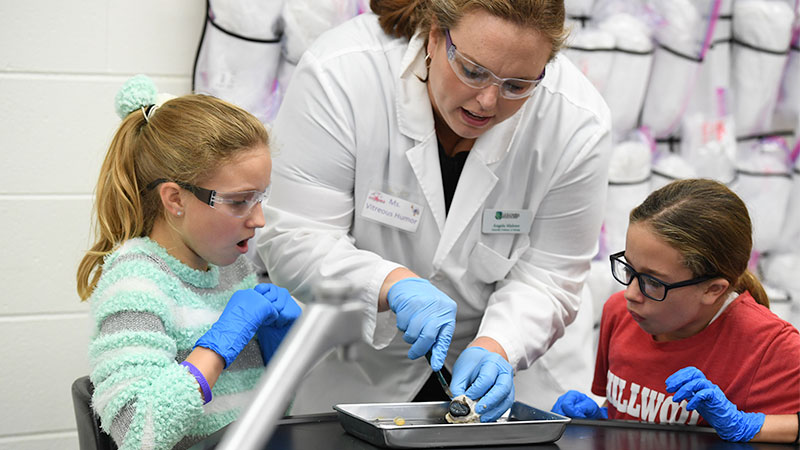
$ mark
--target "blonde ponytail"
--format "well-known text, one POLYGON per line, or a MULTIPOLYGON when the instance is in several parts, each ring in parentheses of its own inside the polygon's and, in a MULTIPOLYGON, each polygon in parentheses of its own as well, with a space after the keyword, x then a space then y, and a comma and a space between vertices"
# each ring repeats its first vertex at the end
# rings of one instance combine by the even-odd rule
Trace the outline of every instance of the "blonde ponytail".
POLYGON ((112 252, 117 245, 131 238, 144 235, 145 228, 140 187, 135 175, 136 171, 136 141, 139 129, 144 123, 144 115, 136 111, 125 118, 113 139, 101 168, 95 194, 95 211, 94 230, 95 242, 80 262, 77 274, 77 290, 81 299, 86 300, 94 289, 101 273, 98 269, 102 264, 104 257, 112 252))

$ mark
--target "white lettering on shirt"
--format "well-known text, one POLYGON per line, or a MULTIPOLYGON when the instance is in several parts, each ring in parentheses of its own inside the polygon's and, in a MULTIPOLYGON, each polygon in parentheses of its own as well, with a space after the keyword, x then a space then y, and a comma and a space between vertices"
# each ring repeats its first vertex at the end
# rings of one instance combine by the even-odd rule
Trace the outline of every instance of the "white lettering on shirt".
POLYGON ((686 410, 687 401, 683 400, 679 403, 674 402, 672 396, 649 387, 645 386, 620 378, 609 370, 607 376, 606 394, 609 405, 613 406, 618 412, 640 420, 644 422, 668 424, 684 424, 695 425, 700 417, 696 411, 690 411, 686 410))

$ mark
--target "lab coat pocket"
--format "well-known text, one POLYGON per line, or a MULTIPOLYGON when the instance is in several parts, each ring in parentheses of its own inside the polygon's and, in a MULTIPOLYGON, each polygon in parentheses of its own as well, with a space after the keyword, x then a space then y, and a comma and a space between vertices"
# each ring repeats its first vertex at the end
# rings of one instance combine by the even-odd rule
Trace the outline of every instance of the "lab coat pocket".
MULTIPOLYGON (((498 281, 504 279, 518 259, 523 248, 527 248, 527 245, 523 245, 519 250, 512 252, 510 259, 502 255, 482 242, 477 242, 470 254, 468 264, 468 271, 481 281, 490 284, 498 281)), ((527 236, 520 235, 520 237, 527 239, 527 236)))

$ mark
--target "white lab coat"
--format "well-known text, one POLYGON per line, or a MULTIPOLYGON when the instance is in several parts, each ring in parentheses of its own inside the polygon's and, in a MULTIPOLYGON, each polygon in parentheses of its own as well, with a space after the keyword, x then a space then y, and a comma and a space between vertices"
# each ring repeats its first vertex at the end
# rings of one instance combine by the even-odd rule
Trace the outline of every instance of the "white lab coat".
POLYGON ((377 313, 378 290, 388 273, 401 265, 428 279, 458 303, 456 330, 446 363, 451 368, 462 349, 477 336, 491 336, 504 347, 515 370, 528 368, 563 334, 565 326, 574 320, 580 303, 580 293, 594 255, 604 207, 610 149, 610 115, 600 95, 570 62, 561 56, 548 65, 546 78, 518 112, 477 139, 467 159, 447 217, 431 106, 425 83, 424 36, 405 39, 385 36, 372 13, 356 18, 324 34, 306 52, 297 67, 272 130, 273 188, 269 204, 264 207, 267 225, 257 241, 259 256, 264 260, 273 282, 289 289, 296 298, 307 302, 313 285, 325 276, 349 279, 355 287, 353 297, 368 304, 357 361, 344 363, 332 355, 315 368, 297 391, 292 413, 328 412, 335 403, 410 401, 431 372, 423 357, 411 362, 392 312, 377 313), (419 225, 415 232, 403 231, 362 217, 368 191, 377 190, 420 206, 419 225), (483 210, 533 211, 532 226, 528 234, 482 234, 483 210))

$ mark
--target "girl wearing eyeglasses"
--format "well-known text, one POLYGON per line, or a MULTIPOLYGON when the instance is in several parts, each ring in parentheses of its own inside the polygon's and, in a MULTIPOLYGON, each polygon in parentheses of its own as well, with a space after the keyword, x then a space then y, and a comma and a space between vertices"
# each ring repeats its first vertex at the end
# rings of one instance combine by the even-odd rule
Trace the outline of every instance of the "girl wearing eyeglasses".
POLYGON ((189 95, 164 101, 149 78, 140 75, 129 80, 117 95, 117 112, 123 117, 102 165, 96 191, 96 241, 80 263, 77 276, 80 299, 90 301, 94 327, 89 349, 93 392, 92 405, 101 420, 102 427, 121 448, 185 449, 234 420, 262 374, 264 366, 301 311, 286 290, 270 284, 258 284, 254 269, 244 255, 256 230, 265 225, 260 206, 269 191, 271 162, 267 132, 257 119, 240 108, 210 96, 189 95))
POLYGON ((573 391, 561 396, 553 411, 579 418, 608 418, 667 424, 712 425, 723 439, 734 441, 771 440, 790 442, 797 439, 793 433, 774 434, 773 425, 793 423, 782 416, 800 412, 800 333, 790 324, 770 312, 768 298, 758 279, 747 270, 752 244, 752 226, 745 203, 723 184, 711 180, 693 179, 674 182, 654 192, 631 213, 625 251, 610 256, 613 277, 627 288, 611 297, 604 306, 592 392, 607 398, 607 407, 601 408, 584 394, 573 391), (765 415, 776 415, 765 422, 765 415))
POLYGON ((482 421, 494 421, 509 408, 517 391, 514 380, 530 379, 524 401, 546 408, 575 381, 588 387, 592 353, 578 344, 592 337, 591 303, 582 294, 603 217, 610 146, 610 115, 602 98, 577 68, 559 53, 567 34, 563 1, 459 0, 373 0, 370 12, 325 33, 302 55, 273 126, 278 151, 274 157, 273 192, 265 211, 268 220, 258 247, 271 277, 301 300, 308 300, 313 287, 324 275, 345 278, 355 287, 355 297, 370 305, 357 361, 345 363, 332 356, 317 366, 299 387, 292 413, 326 412, 336 403, 446 400, 430 369, 452 371, 452 394, 474 398, 482 421), (574 340, 550 351, 565 334, 574 340), (421 357, 431 352, 430 365, 421 357))

